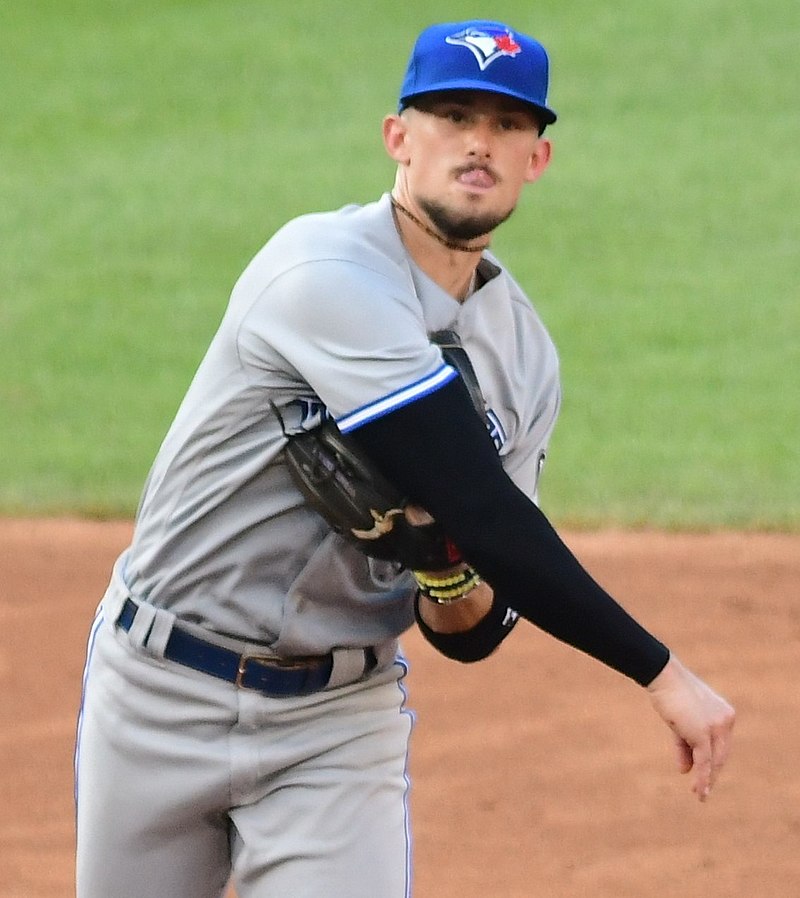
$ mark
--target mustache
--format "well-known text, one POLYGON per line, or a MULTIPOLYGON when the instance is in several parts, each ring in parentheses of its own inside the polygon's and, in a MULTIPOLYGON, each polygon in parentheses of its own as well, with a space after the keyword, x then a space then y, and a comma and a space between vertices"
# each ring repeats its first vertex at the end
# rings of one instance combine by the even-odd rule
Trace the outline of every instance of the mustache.
POLYGON ((483 163, 471 163, 455 167, 453 170, 454 177, 458 177, 476 171, 484 172, 490 176, 496 183, 500 183, 502 179, 496 170, 491 165, 483 163))

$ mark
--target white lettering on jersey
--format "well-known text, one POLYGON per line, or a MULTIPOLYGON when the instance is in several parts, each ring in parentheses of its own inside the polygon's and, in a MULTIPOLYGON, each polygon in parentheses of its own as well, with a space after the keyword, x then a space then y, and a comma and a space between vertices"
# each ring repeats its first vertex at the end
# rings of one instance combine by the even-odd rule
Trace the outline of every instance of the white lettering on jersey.
POLYGON ((285 431, 287 435, 294 435, 309 431, 320 425, 323 421, 330 417, 326 407, 317 397, 298 397, 288 403, 284 411, 285 415, 285 431))
POLYGON ((487 427, 494 443, 495 447, 499 452, 506 443, 507 436, 499 418, 493 410, 489 409, 486 413, 486 419, 487 427))

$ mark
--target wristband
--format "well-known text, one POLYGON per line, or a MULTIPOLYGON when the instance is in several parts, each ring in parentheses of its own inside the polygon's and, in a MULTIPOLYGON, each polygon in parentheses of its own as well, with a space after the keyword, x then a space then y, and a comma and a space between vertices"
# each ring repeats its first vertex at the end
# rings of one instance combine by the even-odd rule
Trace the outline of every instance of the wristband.
POLYGON ((516 624, 519 616, 502 602, 494 601, 487 615, 472 628, 463 632, 449 633, 440 633, 432 629, 421 616, 419 608, 419 595, 414 600, 415 616, 419 627, 425 639, 435 648, 446 657, 464 663, 476 662, 490 655, 512 630, 516 624))

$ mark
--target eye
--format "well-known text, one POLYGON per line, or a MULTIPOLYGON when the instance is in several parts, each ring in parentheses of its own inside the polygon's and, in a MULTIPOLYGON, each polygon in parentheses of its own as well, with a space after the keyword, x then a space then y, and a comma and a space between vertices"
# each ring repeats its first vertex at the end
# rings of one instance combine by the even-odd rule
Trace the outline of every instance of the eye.
POLYGON ((449 107, 443 111, 443 117, 455 124, 460 124, 466 121, 467 116, 464 110, 459 107, 449 107))
POLYGON ((524 124, 517 116, 507 116, 501 118, 498 123, 500 130, 507 131, 514 131, 521 130, 524 128, 524 124))

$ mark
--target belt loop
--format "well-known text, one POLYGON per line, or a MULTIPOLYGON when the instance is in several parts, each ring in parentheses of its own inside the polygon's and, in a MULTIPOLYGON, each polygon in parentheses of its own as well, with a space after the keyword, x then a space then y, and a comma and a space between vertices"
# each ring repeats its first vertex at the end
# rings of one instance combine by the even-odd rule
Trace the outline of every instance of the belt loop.
POLYGON ((152 625, 149 634, 146 639, 145 647, 150 654, 159 658, 164 658, 167 643, 172 632, 176 618, 174 614, 164 609, 157 609, 155 613, 152 625))
POLYGON ((138 607, 132 624, 128 632, 128 638, 131 645, 138 649, 145 649, 153 626, 156 615, 156 609, 148 603, 137 603, 138 607))
POLYGON ((399 644, 397 639, 390 639, 378 644, 374 648, 374 652, 376 660, 376 668, 381 669, 389 666, 397 660, 399 649, 399 644))
POLYGON ((355 682, 363 676, 366 670, 366 654, 364 649, 340 648, 333 648, 332 653, 333 663, 331 675, 326 688, 333 688, 355 682))

